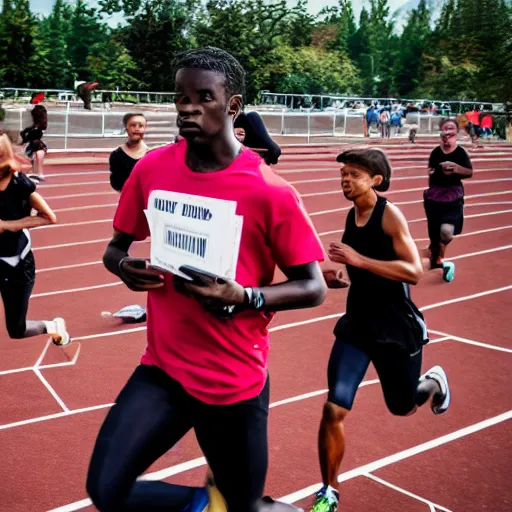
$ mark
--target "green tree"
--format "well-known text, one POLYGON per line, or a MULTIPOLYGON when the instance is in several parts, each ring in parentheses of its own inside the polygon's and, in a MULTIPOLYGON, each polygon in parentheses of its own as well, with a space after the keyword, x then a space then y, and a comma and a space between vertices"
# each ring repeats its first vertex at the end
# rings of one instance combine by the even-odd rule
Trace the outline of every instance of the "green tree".
POLYGON ((56 0, 51 12, 49 16, 42 20, 39 32, 39 38, 40 50, 46 57, 45 65, 51 73, 53 83, 49 86, 55 88, 72 88, 73 84, 73 77, 71 73, 71 65, 68 54, 68 47, 67 43, 72 15, 72 9, 70 5, 61 0, 56 0))
POLYGON ((199 0, 101 0, 102 12, 109 14, 116 12, 123 12, 128 25, 118 30, 122 41, 137 66, 134 75, 143 85, 151 90, 160 91, 172 91, 174 87, 174 77, 172 73, 172 62, 177 52, 182 51, 193 45, 192 24, 199 5, 199 0))
POLYGON ((360 92, 360 83, 356 69, 348 57, 341 52, 329 51, 321 48, 305 47, 298 49, 280 45, 271 52, 269 62, 263 70, 264 79, 264 85, 278 92, 287 93, 318 94, 356 94, 360 92))
POLYGON ((30 87, 32 83, 31 68, 30 63, 35 51, 35 45, 34 38, 37 32, 37 21, 30 11, 29 0, 4 0, 2 12, 0 16, 0 44, 2 48, 0 55, 0 79, 4 87, 30 87))
MULTIPOLYGON (((205 11, 196 25, 194 31, 196 42, 199 46, 210 45, 220 47, 236 56, 244 67, 247 73, 247 101, 253 101, 263 84, 263 70, 267 64, 271 64, 271 51, 283 45, 291 45, 295 46, 300 42, 300 38, 292 35, 294 25, 298 20, 305 19, 305 10, 304 3, 300 2, 294 7, 288 8, 286 0, 276 0, 269 2, 262 0, 209 0, 206 4, 205 11)), ((310 38, 306 31, 306 40, 310 38)), ((296 24, 294 30, 298 30, 296 24)))
POLYGON ((431 31, 430 26, 431 12, 427 5, 426 0, 420 0, 418 7, 410 12, 402 33, 400 40, 400 47, 396 57, 395 64, 394 84, 396 92, 400 96, 409 96, 420 84, 422 78, 421 73, 421 65, 425 46, 431 31))
POLYGON ((91 48, 86 63, 87 63, 88 71, 95 81, 99 82, 102 88, 110 89, 133 90, 141 85, 134 76, 137 66, 127 50, 122 43, 113 38, 94 44, 91 48), (104 58, 108 54, 108 59, 104 58))
POLYGON ((107 26, 101 22, 99 15, 96 9, 88 7, 87 3, 83 0, 77 0, 71 15, 69 28, 66 39, 67 52, 71 68, 72 74, 79 80, 88 81, 94 79, 87 65, 87 59, 93 45, 104 41, 109 35, 109 30, 107 26))

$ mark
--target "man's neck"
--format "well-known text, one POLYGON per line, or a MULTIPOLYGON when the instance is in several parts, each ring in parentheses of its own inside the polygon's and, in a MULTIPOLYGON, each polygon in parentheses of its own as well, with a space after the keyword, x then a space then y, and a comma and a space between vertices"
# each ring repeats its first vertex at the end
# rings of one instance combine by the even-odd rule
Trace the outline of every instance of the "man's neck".
POLYGON ((196 172, 213 172, 225 169, 237 158, 241 151, 242 147, 233 134, 230 133, 228 137, 220 137, 211 141, 209 144, 197 144, 192 141, 187 140, 186 161, 189 168, 196 172))

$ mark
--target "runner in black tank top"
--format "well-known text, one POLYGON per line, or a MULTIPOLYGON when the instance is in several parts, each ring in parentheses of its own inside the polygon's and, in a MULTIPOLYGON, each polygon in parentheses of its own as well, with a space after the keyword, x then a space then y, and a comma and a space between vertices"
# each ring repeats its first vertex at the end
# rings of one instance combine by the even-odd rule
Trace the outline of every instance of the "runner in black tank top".
MULTIPOLYGON (((407 222, 398 208, 375 192, 388 190, 391 177, 391 167, 384 152, 374 149, 364 150, 348 150, 338 156, 336 160, 344 164, 341 171, 343 194, 355 204, 348 214, 342 242, 331 243, 328 253, 331 262, 346 264, 351 283, 348 295, 346 313, 337 323, 334 332, 336 338, 328 365, 328 399, 325 405, 319 433, 319 454, 324 487, 317 493, 312 512, 337 512, 339 495, 337 477, 345 446, 344 419, 351 409, 359 385, 362 381, 370 362, 375 365, 388 409, 395 415, 409 415, 430 399, 433 412, 439 414, 446 411, 451 401, 446 372, 438 365, 421 376, 422 346, 429 341, 422 315, 410 299, 409 284, 417 284, 422 273, 420 256, 408 229, 407 222)), ((329 286, 333 283, 326 279, 329 286)))
MULTIPOLYGON (((129 178, 135 166, 139 161, 148 152, 148 148, 144 141, 144 137, 147 125, 146 117, 141 113, 127 113, 123 118, 123 125, 126 131, 128 137, 125 143, 112 152, 109 158, 110 178, 110 184, 114 190, 121 192, 126 182, 129 178)), ((109 312, 102 312, 102 316, 107 317, 113 316, 129 323, 138 323, 145 322, 147 318, 147 313, 145 307, 135 304, 124 307, 113 313, 109 312)))

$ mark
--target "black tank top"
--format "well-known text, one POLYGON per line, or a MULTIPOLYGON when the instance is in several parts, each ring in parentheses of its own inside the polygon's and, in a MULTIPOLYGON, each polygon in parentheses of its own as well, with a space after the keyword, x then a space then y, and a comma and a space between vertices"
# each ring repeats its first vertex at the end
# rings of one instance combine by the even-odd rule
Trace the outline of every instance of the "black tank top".
MULTIPOLYGON (((409 286, 405 283, 384 278, 366 270, 347 265, 347 271, 351 282, 347 302, 347 314, 354 316, 367 316, 370 308, 377 308, 376 312, 381 312, 409 298, 409 286)), ((382 226, 383 215, 388 199, 379 196, 377 202, 367 223, 362 227, 357 227, 355 219, 355 207, 350 210, 347 217, 345 231, 341 241, 362 255, 376 260, 389 261, 397 259, 395 251, 393 247, 392 238, 385 233, 382 226)))

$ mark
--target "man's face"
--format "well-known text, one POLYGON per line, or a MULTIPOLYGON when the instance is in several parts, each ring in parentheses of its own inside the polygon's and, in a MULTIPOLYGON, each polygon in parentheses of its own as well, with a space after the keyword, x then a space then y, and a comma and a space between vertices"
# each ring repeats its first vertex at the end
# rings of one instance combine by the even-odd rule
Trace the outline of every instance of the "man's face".
POLYGON ((227 124, 232 130, 233 114, 230 110, 236 102, 233 98, 227 98, 224 76, 218 72, 199 69, 180 69, 176 76, 176 106, 178 115, 177 120, 180 135, 189 140, 199 143, 205 143, 226 130, 227 124))

